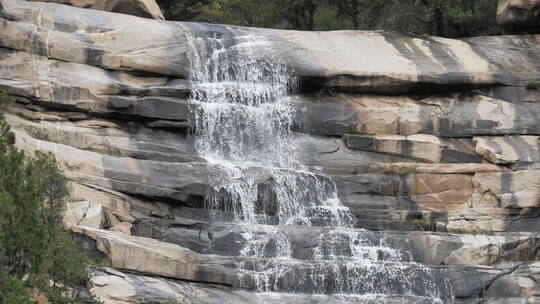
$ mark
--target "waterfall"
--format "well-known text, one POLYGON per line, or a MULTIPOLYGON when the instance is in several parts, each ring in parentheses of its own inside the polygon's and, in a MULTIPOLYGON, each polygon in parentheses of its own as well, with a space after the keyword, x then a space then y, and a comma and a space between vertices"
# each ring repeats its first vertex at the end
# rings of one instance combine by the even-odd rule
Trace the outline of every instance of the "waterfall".
POLYGON ((242 229, 242 249, 236 263, 241 288, 257 291, 261 296, 260 300, 279 298, 280 294, 290 293, 340 297, 341 303, 387 303, 384 299, 397 298, 408 299, 415 303, 454 303, 448 278, 442 270, 430 268, 412 261, 409 253, 388 247, 383 239, 373 236, 372 232, 355 228, 355 219, 338 198, 336 184, 318 168, 308 167, 302 164, 298 135, 292 130, 297 123, 297 83, 273 49, 272 43, 249 30, 234 29, 235 34, 225 39, 208 35, 204 37, 188 36, 189 46, 190 76, 193 82, 191 101, 195 106, 195 126, 196 148, 208 162, 220 168, 223 174, 214 180, 205 201, 207 209, 227 212, 234 215, 234 224, 242 229), (297 227, 312 227, 320 232, 310 253, 302 257, 295 256, 289 231, 297 227))

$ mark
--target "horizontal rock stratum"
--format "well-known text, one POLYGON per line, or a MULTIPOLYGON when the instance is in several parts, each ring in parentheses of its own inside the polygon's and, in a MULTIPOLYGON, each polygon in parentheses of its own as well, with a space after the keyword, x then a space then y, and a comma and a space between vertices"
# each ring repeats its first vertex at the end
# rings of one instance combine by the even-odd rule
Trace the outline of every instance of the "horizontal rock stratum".
POLYGON ((137 16, 141 17, 164 20, 164 16, 155 0, 55 0, 41 1, 31 0, 37 2, 44 2, 59 3, 69 5, 75 7, 106 11, 137 16))
POLYGON ((483 37, 476 39, 456 40, 433 37, 406 35, 389 32, 340 31, 336 32, 308 32, 256 29, 193 23, 169 22, 158 22, 129 16, 76 8, 47 3, 31 3, 13 0, 4 0, 6 23, 0 37, 0 44, 5 47, 63 61, 78 63, 114 70, 147 73, 176 78, 187 78, 187 54, 189 46, 186 35, 210 37, 218 37, 226 44, 231 42, 232 37, 255 34, 264 36, 276 46, 268 52, 275 52, 294 73, 303 79, 307 86, 330 87, 343 92, 388 94, 396 93, 445 90, 454 88, 526 84, 538 69, 537 50, 538 36, 517 36, 483 37))
MULTIPOLYGON (((209 212, 203 204, 214 179, 224 175, 223 168, 208 162, 196 151, 191 134, 197 105, 190 99, 194 83, 189 71, 190 38, 213 37, 228 51, 235 49, 241 37, 264 36, 272 45, 263 56, 280 58, 282 64, 298 81, 298 92, 294 97, 295 137, 304 165, 321 167, 335 181, 339 197, 355 217, 356 227, 371 229, 373 240, 384 239, 394 250, 410 253, 410 260, 449 272, 457 303, 535 303, 539 302, 540 218, 540 92, 528 84, 540 81, 540 35, 477 37, 458 40, 381 31, 303 32, 163 21, 53 3, 1 0, 4 10, 0 25, 0 89, 15 95, 17 102, 8 108, 6 117, 17 137, 17 145, 29 153, 37 150, 52 151, 70 180, 71 196, 65 219, 87 252, 112 268, 96 268, 95 291, 107 303, 157 302, 175 299, 185 303, 252 303, 255 292, 236 289, 241 233, 229 212, 209 212)), ((285 233, 292 239, 293 255, 300 261, 309 260, 316 238, 329 234, 323 227, 290 226, 285 233)), ((262 301, 296 303, 343 303, 343 299, 287 294, 278 299, 266 294, 262 301)), ((254 167, 261 188, 272 183, 269 172, 254 167)), ((387 303, 407 303, 413 300, 400 298, 387 303)), ((254 265, 268 262, 263 258, 250 261, 254 265)), ((272 218, 272 207, 262 213, 272 218)))

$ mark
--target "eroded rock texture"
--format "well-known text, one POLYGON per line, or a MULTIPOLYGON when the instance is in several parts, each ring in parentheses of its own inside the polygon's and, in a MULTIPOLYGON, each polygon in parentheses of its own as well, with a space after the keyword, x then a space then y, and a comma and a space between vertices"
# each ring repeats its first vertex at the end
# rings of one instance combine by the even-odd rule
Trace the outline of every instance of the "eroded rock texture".
POLYGON ((81 8, 86 8, 95 10, 99 10, 131 15, 148 18, 164 20, 164 16, 155 0, 57 0, 41 1, 31 0, 38 2, 44 2, 59 3, 81 8))
MULTIPOLYGON (((241 247, 240 232, 228 212, 208 212, 204 203, 213 181, 224 175, 222 167, 209 163, 196 152, 191 134, 196 106, 190 99, 193 84, 189 72, 189 37, 215 37, 232 49, 233 38, 248 31, 265 37, 275 46, 267 52, 279 57, 299 82, 294 140, 300 148, 305 165, 320 166, 335 181, 340 199, 354 215, 357 227, 373 230, 372 240, 384 239, 389 246, 409 254, 409 260, 449 270, 457 303, 537 303, 540 298, 540 161, 539 142, 540 92, 526 89, 527 84, 540 80, 540 35, 481 37, 459 40, 381 32, 305 32, 253 29, 204 24, 164 22, 52 3, 3 0, 4 14, 0 22, 0 88, 16 96, 17 102, 8 109, 7 118, 17 137, 17 145, 29 153, 39 149, 53 153, 71 181, 71 202, 64 218, 88 253, 113 268, 96 268, 95 290, 108 303, 156 302, 175 299, 181 303, 253 303, 254 292, 238 290, 236 267, 241 247)), ((291 226, 287 234, 291 240, 294 258, 309 259, 316 239, 328 232, 322 228, 291 226)), ((351 298, 284 295, 279 300, 287 303, 356 303, 351 298)), ((258 181, 262 187, 272 183, 266 173, 260 172, 258 181)), ((368 303, 407 303, 413 300, 400 298, 368 303)), ((270 203, 262 212, 273 216, 270 203)), ((276 301, 270 295, 260 301, 276 301)))

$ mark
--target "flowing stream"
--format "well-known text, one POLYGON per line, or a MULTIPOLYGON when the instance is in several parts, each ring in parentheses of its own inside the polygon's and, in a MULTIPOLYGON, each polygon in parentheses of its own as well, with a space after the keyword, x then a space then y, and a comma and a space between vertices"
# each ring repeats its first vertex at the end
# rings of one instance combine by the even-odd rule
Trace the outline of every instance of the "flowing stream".
POLYGON ((190 70, 193 87, 191 99, 198 107, 196 115, 196 148, 207 161, 220 167, 224 175, 214 181, 213 190, 207 195, 206 204, 207 209, 234 213, 234 225, 241 227, 242 247, 236 263, 239 275, 239 287, 260 293, 260 303, 280 303, 281 295, 298 294, 321 297, 321 304, 326 297, 339 297, 339 303, 390 303, 388 299, 397 298, 409 303, 454 303, 448 276, 441 269, 435 269, 413 262, 409 253, 388 247, 384 240, 369 231, 354 228, 355 220, 346 207, 339 200, 335 184, 317 168, 303 166, 301 157, 298 134, 292 131, 297 121, 297 82, 277 55, 273 55, 272 43, 252 32, 234 29, 235 34, 230 37, 187 37, 190 44, 190 70), (303 254, 296 254, 291 234, 313 239, 316 245, 303 254))

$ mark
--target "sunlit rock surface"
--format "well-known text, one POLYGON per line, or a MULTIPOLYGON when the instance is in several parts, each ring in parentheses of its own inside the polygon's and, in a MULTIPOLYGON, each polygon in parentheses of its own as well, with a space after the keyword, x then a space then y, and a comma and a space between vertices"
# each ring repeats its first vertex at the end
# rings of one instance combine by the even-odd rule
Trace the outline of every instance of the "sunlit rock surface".
MULTIPOLYGON (((29 153, 38 149, 53 152, 70 180, 71 196, 65 219, 88 254, 113 268, 98 268, 94 280, 96 293, 108 304, 176 300, 180 303, 252 303, 256 297, 261 303, 428 303, 426 298, 396 296, 380 299, 362 297, 312 294, 315 283, 295 284, 293 274, 281 283, 282 293, 256 293, 258 282, 238 282, 238 263, 248 261, 256 271, 279 251, 270 245, 261 257, 246 260, 241 251, 246 248, 242 227, 236 224, 233 212, 208 210, 206 202, 215 182, 229 175, 222 166, 207 161, 197 148, 195 137, 197 106, 192 97, 197 84, 190 73, 190 37, 217 38, 227 51, 234 52, 240 37, 248 32, 265 38, 272 46, 259 56, 281 59, 282 68, 295 77, 298 87, 294 98, 292 136, 286 139, 295 146, 302 165, 319 167, 336 185, 337 195, 353 217, 353 228, 365 228, 362 251, 368 258, 381 254, 384 261, 404 263, 414 262, 424 266, 410 270, 436 279, 446 271, 457 303, 535 303, 539 301, 540 161, 539 142, 540 92, 526 89, 527 84, 540 81, 540 35, 479 37, 457 40, 383 32, 340 31, 323 33, 242 28, 207 24, 165 22, 52 3, 1 0, 5 11, 0 24, 0 88, 16 95, 17 102, 5 114, 17 137, 17 145, 29 153)), ((301 262, 292 266, 299 275, 317 266, 314 248, 334 248, 345 252, 351 236, 314 221, 310 227, 287 224, 281 232, 290 242, 290 255, 301 262)), ((261 192, 277 186, 270 169, 248 168, 261 192)), ((272 195, 260 199, 260 215, 268 224, 279 221, 272 195)), ((341 287, 328 285, 328 293, 333 293, 341 287)), ((259 234, 269 233, 268 228, 260 227, 259 234)), ((413 282, 406 286, 423 286, 413 282)))
POLYGON ((35 1, 38 2, 48 2, 66 4, 75 7, 119 13, 154 19, 164 19, 163 13, 155 0, 48 0, 46 1, 35 1))

